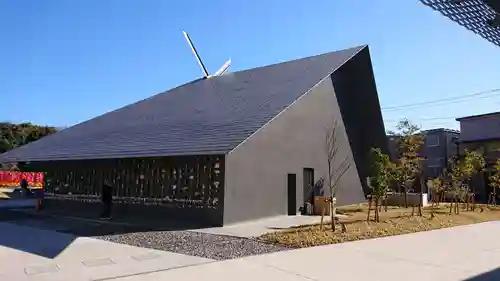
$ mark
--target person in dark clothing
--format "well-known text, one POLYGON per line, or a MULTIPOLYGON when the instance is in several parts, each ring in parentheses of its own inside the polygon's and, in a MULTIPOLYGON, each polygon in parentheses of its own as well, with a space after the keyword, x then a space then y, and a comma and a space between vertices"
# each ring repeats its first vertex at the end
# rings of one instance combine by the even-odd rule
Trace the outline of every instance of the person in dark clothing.
POLYGON ((29 194, 29 185, 28 181, 24 178, 22 178, 20 182, 20 187, 24 196, 28 196, 29 194))
POLYGON ((29 185, 27 180, 24 178, 22 180, 21 178, 20 185, 22 189, 28 189, 28 185, 29 185))
POLYGON ((104 183, 101 190, 101 199, 103 206, 101 217, 103 219, 109 219, 111 218, 112 200, 112 189, 111 185, 107 182, 104 182, 104 183))

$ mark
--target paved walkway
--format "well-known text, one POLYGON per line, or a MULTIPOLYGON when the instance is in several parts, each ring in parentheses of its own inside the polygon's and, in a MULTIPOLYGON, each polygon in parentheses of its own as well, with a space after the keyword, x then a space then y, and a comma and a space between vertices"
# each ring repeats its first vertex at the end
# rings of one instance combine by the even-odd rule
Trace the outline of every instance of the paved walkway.
POLYGON ((500 272, 471 279, 467 279, 500 268, 500 221, 399 236, 281 252, 226 261, 216 261, 195 257, 116 244, 89 238, 77 238, 70 235, 4 223, 0 223, 0 273, 0 280, 67 280, 76 281, 85 280, 154 281, 169 280, 218 280, 235 280, 239 281, 254 280, 296 280, 401 281, 425 280, 430 281, 472 280, 477 281, 500 280, 500 272))
POLYGON ((0 200, 0 210, 4 209, 27 208, 35 209, 36 201, 35 199, 23 199, 19 200, 9 199, 2 199, 4 200, 0 200))
MULTIPOLYGON (((226 235, 249 238, 252 237, 256 237, 266 233, 299 226, 313 224, 319 224, 321 220, 321 216, 303 216, 299 215, 295 216, 282 215, 273 217, 260 219, 229 225, 222 227, 217 227, 198 229, 192 231, 213 234, 226 235)), ((325 215, 324 220, 325 223, 330 222, 330 217, 325 215)))
POLYGON ((288 280, 293 281, 310 280, 387 281, 453 281, 462 280, 485 281, 500 281, 500 271, 491 272, 500 268, 500 221, 480 224, 378 239, 368 240, 342 244, 295 250, 220 262, 210 263, 190 267, 119 279, 120 281, 199 280, 202 275, 204 280, 235 280, 239 281, 262 280, 288 280))
POLYGON ((130 276, 181 267, 210 262, 213 260, 179 254, 134 247, 90 238, 78 237, 63 233, 7 223, 0 223, 0 280, 16 281, 21 280, 79 281, 115 279, 120 276, 130 276))

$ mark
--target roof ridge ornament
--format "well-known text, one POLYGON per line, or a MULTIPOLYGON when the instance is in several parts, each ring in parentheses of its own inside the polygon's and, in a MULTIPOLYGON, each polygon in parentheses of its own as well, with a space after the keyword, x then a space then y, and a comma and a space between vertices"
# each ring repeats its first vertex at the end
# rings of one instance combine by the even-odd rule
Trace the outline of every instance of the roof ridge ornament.
POLYGON ((197 60, 199 65, 201 68, 204 74, 204 79, 209 78, 215 76, 219 76, 225 73, 230 66, 231 64, 231 58, 227 61, 212 75, 209 74, 208 71, 204 65, 196 49, 187 32, 183 31, 184 36, 190 47, 193 53, 193 54, 197 60))

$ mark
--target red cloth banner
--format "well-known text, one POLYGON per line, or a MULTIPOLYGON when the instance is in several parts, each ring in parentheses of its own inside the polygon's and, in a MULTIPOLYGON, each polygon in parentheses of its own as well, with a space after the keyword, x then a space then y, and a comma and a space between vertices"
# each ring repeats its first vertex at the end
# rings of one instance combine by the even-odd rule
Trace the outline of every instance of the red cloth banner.
POLYGON ((6 171, 0 171, 0 187, 18 187, 22 178, 26 179, 30 187, 43 187, 44 173, 38 172, 28 172, 6 171))

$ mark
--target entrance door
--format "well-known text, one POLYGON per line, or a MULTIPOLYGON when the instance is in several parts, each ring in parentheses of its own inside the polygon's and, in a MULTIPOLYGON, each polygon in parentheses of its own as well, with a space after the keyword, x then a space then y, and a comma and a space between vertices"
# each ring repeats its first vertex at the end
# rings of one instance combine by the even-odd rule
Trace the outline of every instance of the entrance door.
POLYGON ((288 215, 296 215, 297 211, 296 188, 296 174, 288 174, 287 181, 287 190, 288 204, 287 202, 288 210, 288 215))
POLYGON ((303 171, 303 186, 304 202, 308 202, 313 203, 312 192, 312 187, 314 184, 314 169, 310 168, 304 168, 303 171))

